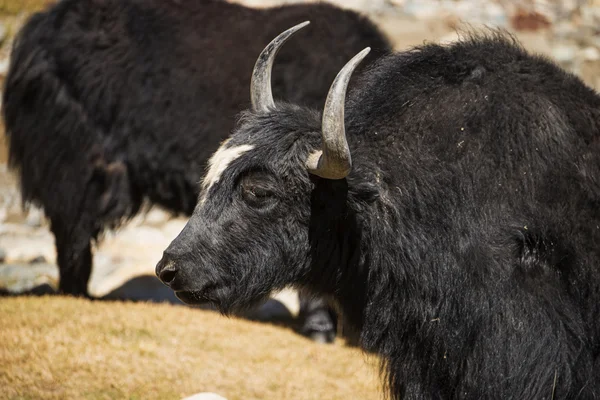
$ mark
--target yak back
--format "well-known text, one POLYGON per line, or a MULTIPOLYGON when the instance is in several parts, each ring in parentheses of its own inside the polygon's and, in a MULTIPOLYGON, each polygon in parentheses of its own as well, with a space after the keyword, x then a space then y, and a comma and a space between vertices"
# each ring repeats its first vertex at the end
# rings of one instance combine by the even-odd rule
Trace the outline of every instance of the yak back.
POLYGON ((600 306, 600 96, 574 76, 542 57, 529 54, 507 35, 489 31, 447 46, 427 45, 385 57, 364 72, 346 101, 347 131, 354 168, 348 179, 350 192, 356 192, 369 183, 380 197, 369 213, 361 213, 363 247, 370 249, 369 291, 362 339, 366 346, 379 349, 387 363, 388 382, 394 391, 409 397, 438 390, 440 398, 491 398, 483 384, 496 388, 498 399, 517 393, 523 398, 542 398, 557 373, 556 398, 596 398, 600 388, 590 377, 600 366, 600 327, 596 320, 600 306), (493 368, 501 365, 511 365, 511 373, 493 368))
POLYGON ((351 92, 347 104, 347 133, 353 156, 357 175, 377 169, 386 190, 405 185, 407 175, 423 181, 424 187, 431 185, 441 190, 459 193, 464 185, 477 204, 488 202, 519 208, 526 204, 542 204, 558 209, 581 195, 586 202, 598 202, 600 194, 600 96, 575 76, 566 72, 542 56, 530 55, 506 33, 494 31, 471 36, 452 46, 429 45, 381 58, 363 74, 351 92), (455 180, 448 187, 438 184, 446 178, 455 180))

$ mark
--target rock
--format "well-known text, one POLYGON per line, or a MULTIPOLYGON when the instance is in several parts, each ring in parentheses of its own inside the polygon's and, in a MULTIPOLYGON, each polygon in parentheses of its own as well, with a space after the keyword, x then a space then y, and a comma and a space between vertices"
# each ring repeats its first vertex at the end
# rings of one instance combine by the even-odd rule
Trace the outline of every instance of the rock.
POLYGON ((132 268, 128 260, 103 251, 96 251, 94 255, 94 263, 90 280, 88 286, 88 290, 91 295, 95 297, 102 297, 116 290, 126 282, 137 275, 137 271, 132 268))
POLYGON ((44 211, 36 207, 30 206, 28 212, 27 218, 26 218, 25 222, 28 226, 35 227, 41 227, 45 218, 44 211))
POLYGON ((48 283, 42 283, 31 288, 25 293, 21 293, 23 294, 39 296, 46 295, 56 294, 58 292, 57 291, 56 287, 48 283))
POLYGON ((147 226, 127 226, 118 232, 115 237, 122 243, 141 244, 148 246, 157 243, 161 244, 165 242, 165 238, 160 229, 145 225, 147 226))
POLYGON ((600 60, 600 51, 598 48, 590 46, 581 50, 581 57, 586 61, 596 61, 600 60))
MULTIPOLYGON (((505 9, 499 4, 495 3, 490 3, 485 6, 483 15, 484 15, 486 21, 487 21, 491 24, 498 26, 506 26, 508 21, 505 9)), ((477 8, 477 6, 474 7, 477 8)))
POLYGON ((169 243, 182 231, 186 224, 189 218, 183 217, 177 217, 179 218, 172 219, 165 224, 161 229, 164 233, 165 237, 167 238, 169 243))
POLYGON ((582 5, 580 8, 580 14, 582 18, 582 23, 589 26, 596 27, 600 24, 600 4, 591 5, 593 4, 586 5, 582 5))
POLYGON ((43 256, 37 256, 29 261, 29 264, 34 264, 47 263, 47 261, 45 257, 43 256))
POLYGON ((577 51, 576 46, 567 44, 559 44, 554 47, 552 51, 552 56, 557 62, 562 63, 568 63, 572 62, 575 58, 577 51))
POLYGON ((403 6, 403 12, 416 18, 421 19, 430 19, 434 18, 439 15, 440 5, 430 1, 425 1, 407 0, 403 6))
POLYGON ((58 269, 55 265, 47 263, 29 264, 16 264, 4 264, 0 265, 0 287, 13 294, 28 292, 39 286, 45 286, 56 287, 58 280, 58 269))
POLYGON ((554 24, 552 32, 555 39, 565 40, 573 35, 576 29, 574 25, 568 21, 563 20, 558 22, 554 24))
POLYGON ((167 211, 157 207, 154 207, 144 215, 144 222, 148 224, 157 225, 161 225, 165 223, 171 219, 171 214, 167 212, 167 211))
POLYGON ((0 240, 2 247, 6 252, 6 262, 24 262, 41 257, 47 260, 55 260, 56 258, 53 235, 46 229, 34 229, 24 224, 4 223, 0 226, 0 240))

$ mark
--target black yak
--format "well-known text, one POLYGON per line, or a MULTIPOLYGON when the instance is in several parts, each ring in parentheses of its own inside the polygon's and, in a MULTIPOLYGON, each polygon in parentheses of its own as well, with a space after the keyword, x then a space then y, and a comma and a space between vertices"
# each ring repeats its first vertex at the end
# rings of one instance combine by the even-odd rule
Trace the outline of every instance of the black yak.
POLYGON ((368 52, 367 48, 348 62, 333 81, 322 113, 306 107, 273 101, 267 76, 276 50, 300 24, 273 40, 258 60, 253 75, 252 108, 242 114, 234 132, 213 157, 197 207, 184 229, 165 251, 155 272, 186 303, 213 302, 224 314, 259 301, 270 291, 292 284, 336 299, 347 321, 360 332, 361 345, 380 354, 389 394, 398 399, 600 399, 600 135, 600 95, 543 57, 529 54, 508 34, 496 31, 471 34, 448 46, 429 44, 384 57, 363 72, 346 99, 346 87, 353 70, 368 52))
MULTIPOLYGON (((315 22, 314 34, 296 38, 281 56, 273 70, 274 92, 276 96, 314 107, 321 107, 331 81, 348 58, 367 45, 374 44, 377 53, 372 59, 391 50, 390 44, 374 24, 363 16, 325 4, 291 6, 259 10, 215 0, 176 1, 156 0, 63 0, 47 11, 33 15, 16 38, 5 86, 3 114, 7 129, 10 165, 19 171, 23 199, 43 208, 55 237, 60 278, 59 292, 75 295, 86 295, 92 264, 91 243, 107 229, 115 228, 139 211, 144 201, 162 206, 177 213, 191 214, 196 203, 205 162, 231 132, 236 114, 247 107, 251 71, 257 54, 277 34, 291 25, 308 18, 315 22)), ((309 315, 303 332, 322 331, 325 340, 331 340, 335 322, 321 300, 300 299, 309 315)))

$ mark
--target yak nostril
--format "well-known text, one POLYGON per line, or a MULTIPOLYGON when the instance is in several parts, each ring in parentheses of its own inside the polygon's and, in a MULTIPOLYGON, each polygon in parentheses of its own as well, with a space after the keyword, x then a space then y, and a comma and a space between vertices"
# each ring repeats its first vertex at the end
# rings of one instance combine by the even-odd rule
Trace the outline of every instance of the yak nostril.
POLYGON ((161 281, 168 285, 168 284, 172 283, 175 278, 177 274, 177 270, 173 269, 165 268, 160 272, 159 277, 161 281))

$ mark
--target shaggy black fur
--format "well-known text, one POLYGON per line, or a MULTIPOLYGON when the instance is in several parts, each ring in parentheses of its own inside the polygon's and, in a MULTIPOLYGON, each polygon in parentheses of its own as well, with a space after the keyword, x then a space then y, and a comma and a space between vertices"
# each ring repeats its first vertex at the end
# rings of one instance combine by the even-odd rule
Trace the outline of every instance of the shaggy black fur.
POLYGON ((156 271, 187 303, 213 301, 224 313, 254 303, 272 290, 292 283, 336 298, 350 323, 360 331, 362 345, 381 354, 389 394, 396 399, 600 399, 600 146, 600 96, 576 78, 542 57, 530 55, 509 37, 494 33, 472 36, 447 47, 431 44, 384 58, 362 76, 346 102, 346 130, 354 164, 349 178, 332 182, 307 174, 304 164, 309 152, 320 147, 320 114, 305 108, 281 103, 269 113, 245 113, 227 147, 250 143, 255 147, 230 164, 219 182, 211 188, 178 238, 168 248, 156 271))
MULTIPOLYGON (((63 0, 48 11, 34 15, 20 33, 14 47, 4 94, 4 113, 10 148, 10 166, 19 169, 23 199, 42 207, 49 218, 56 242, 60 272, 60 292, 86 296, 92 261, 90 243, 106 229, 115 227, 138 212, 145 199, 178 213, 191 214, 195 206, 206 159, 231 132, 236 114, 248 106, 250 73, 261 50, 275 36, 289 27, 305 20, 312 20, 311 29, 296 35, 281 52, 273 71, 273 95, 315 107, 321 107, 331 81, 348 58, 367 45, 375 49, 372 60, 391 49, 389 43, 371 22, 355 13, 324 4, 295 6, 258 10, 214 0, 178 1, 152 0, 63 0)), ((329 313, 321 300, 307 302, 318 320, 329 313)), ((328 316, 330 331, 336 323, 328 316)))

